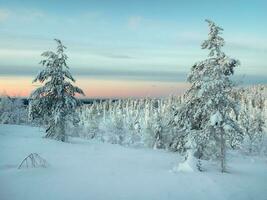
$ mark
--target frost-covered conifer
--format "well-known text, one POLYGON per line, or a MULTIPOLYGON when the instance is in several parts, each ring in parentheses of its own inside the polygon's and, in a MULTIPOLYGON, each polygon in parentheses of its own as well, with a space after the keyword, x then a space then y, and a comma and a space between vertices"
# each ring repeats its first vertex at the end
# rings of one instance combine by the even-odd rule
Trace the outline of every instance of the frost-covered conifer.
POLYGON ((84 95, 83 91, 79 88, 71 84, 76 81, 75 80, 70 73, 68 69, 67 60, 67 56, 64 52, 66 48, 59 39, 55 39, 57 46, 57 52, 47 51, 41 54, 45 58, 39 63, 45 67, 37 76, 33 81, 42 83, 43 85, 32 92, 30 96, 30 106, 29 113, 32 119, 39 118, 46 119, 48 123, 47 133, 45 137, 55 139, 61 141, 66 141, 67 137, 65 129, 65 123, 67 115, 73 113, 75 109, 80 102, 74 97, 76 93, 84 95))
POLYGON ((230 58, 223 53, 221 49, 224 45, 224 39, 220 36, 223 30, 223 29, 210 20, 206 20, 209 25, 209 38, 202 43, 202 49, 206 49, 210 51, 207 59, 194 64, 188 77, 188 81, 191 83, 191 87, 187 92, 185 96, 185 102, 177 115, 177 122, 180 129, 185 131, 187 135, 186 139, 189 140, 192 145, 189 147, 194 149, 194 155, 199 159, 206 158, 210 158, 214 156, 219 157, 221 162, 221 171, 225 172, 226 168, 225 157, 227 132, 240 132, 239 128, 235 120, 229 114, 237 112, 237 103, 231 98, 230 94, 232 90, 233 84, 229 77, 234 74, 234 68, 239 65, 239 62, 235 59, 230 58))
POLYGON ((12 98, 6 95, 0 97, 0 123, 7 124, 23 124, 27 122, 27 110, 23 103, 22 99, 18 98, 12 98))
POLYGON ((248 149, 248 151, 250 154, 256 151, 260 151, 261 150, 264 133, 264 120, 262 114, 258 108, 255 112, 249 111, 247 107, 245 107, 242 111, 239 117, 239 122, 243 131, 245 139, 245 145, 247 145, 248 149))
POLYGON ((242 145, 250 153, 259 153, 264 150, 264 135, 266 120, 266 101, 267 87, 263 85, 257 85, 251 86, 245 88, 241 88, 235 91, 235 95, 241 102, 241 111, 238 120, 244 135, 244 141, 242 145))

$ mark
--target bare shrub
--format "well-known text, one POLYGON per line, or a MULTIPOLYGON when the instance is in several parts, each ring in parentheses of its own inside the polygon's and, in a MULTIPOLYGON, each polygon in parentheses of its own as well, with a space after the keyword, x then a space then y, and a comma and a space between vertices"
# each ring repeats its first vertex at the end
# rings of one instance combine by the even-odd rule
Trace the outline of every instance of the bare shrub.
POLYGON ((18 169, 25 168, 44 168, 48 167, 48 165, 47 161, 40 156, 36 153, 32 153, 30 154, 25 158, 23 160, 19 166, 18 165, 18 169))

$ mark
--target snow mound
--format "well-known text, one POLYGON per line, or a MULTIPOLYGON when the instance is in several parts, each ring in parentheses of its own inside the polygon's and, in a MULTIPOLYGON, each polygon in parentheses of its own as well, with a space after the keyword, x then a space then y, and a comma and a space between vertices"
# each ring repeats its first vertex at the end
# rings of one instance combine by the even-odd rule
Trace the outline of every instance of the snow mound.
POLYGON ((177 164, 179 165, 173 168, 173 172, 195 172, 199 171, 198 167, 197 166, 198 164, 196 159, 193 155, 192 152, 189 152, 187 157, 184 162, 177 164))

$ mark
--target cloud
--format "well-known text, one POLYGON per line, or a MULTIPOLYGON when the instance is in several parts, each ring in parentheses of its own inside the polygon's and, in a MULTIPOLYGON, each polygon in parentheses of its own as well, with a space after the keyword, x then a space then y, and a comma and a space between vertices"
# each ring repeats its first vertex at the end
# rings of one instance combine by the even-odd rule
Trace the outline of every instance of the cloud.
MULTIPOLYGON (((229 48, 230 49, 239 51, 260 52, 267 52, 267 41, 265 36, 263 35, 257 35, 235 32, 231 33, 227 32, 223 33, 222 37, 225 39, 225 48, 229 48)), ((193 44, 196 45, 200 45, 203 41, 207 39, 207 33, 201 30, 197 32, 193 30, 185 31, 181 30, 180 32, 180 29, 176 35, 176 44, 187 47, 193 44)))
MULTIPOLYGON (((145 81, 155 81, 164 83, 165 82, 186 82, 187 72, 174 70, 170 71, 171 70, 134 70, 112 69, 101 69, 91 67, 93 68, 71 68, 71 72, 74 76, 74 77, 78 76, 83 77, 89 80, 91 79, 108 80, 124 80, 145 81)), ((0 70, 1 71, 0 75, 4 76, 8 75, 9 76, 30 76, 34 77, 39 70, 43 69, 40 65, 36 64, 36 66, 32 67, 5 66, 1 65, 0 70)), ((239 85, 262 84, 267 84, 267 75, 237 74, 231 78, 239 85)))
POLYGON ((38 21, 46 17, 46 15, 42 10, 36 9, 12 9, 1 9, 0 7, 0 23, 5 21, 8 19, 13 21, 11 22, 19 22, 21 23, 38 21))
POLYGON ((182 82, 186 81, 186 73, 177 71, 168 71, 160 70, 162 71, 141 70, 127 70, 107 69, 101 69, 91 68, 90 70, 88 69, 74 69, 73 73, 80 75, 90 76, 96 78, 116 79, 131 80, 153 81, 166 82, 182 82))
POLYGON ((19 21, 23 23, 28 22, 32 22, 41 20, 45 18, 46 16, 46 15, 43 11, 39 10, 23 9, 24 10, 14 11, 11 13, 13 18, 17 21, 19 21))
POLYGON ((235 75, 234 77, 234 81, 239 85, 244 85, 261 84, 267 84, 267 76, 265 75, 257 75, 239 74, 240 75, 235 75))
POLYGON ((141 22, 142 22, 143 18, 140 16, 131 16, 128 20, 128 27, 133 30, 139 29, 137 28, 139 27, 141 22))
POLYGON ((131 59, 135 57, 133 57, 128 55, 120 54, 111 54, 101 53, 103 54, 99 53, 99 55, 109 58, 120 59, 131 59))
POLYGON ((10 14, 8 10, 2 9, 0 9, 0 23, 6 21, 8 18, 10 14))
MULTIPOLYGON (((177 71, 160 71, 138 70, 129 70, 109 69, 87 68, 86 69, 82 68, 73 68, 70 70, 74 76, 83 76, 89 79, 94 78, 94 79, 109 80, 136 80, 149 81, 170 82, 186 82, 186 73, 177 71)), ((22 67, 0 66, 1 75, 18 76, 35 76, 38 71, 42 69, 41 65, 37 65, 34 67, 22 67)))
POLYGON ((246 41, 242 42, 236 41, 238 42, 232 41, 229 42, 229 44, 226 40, 227 44, 226 45, 233 49, 240 51, 246 51, 261 52, 265 52, 266 54, 267 50, 267 46, 266 43, 267 41, 261 40, 263 41, 255 41, 255 43, 250 42, 246 41))

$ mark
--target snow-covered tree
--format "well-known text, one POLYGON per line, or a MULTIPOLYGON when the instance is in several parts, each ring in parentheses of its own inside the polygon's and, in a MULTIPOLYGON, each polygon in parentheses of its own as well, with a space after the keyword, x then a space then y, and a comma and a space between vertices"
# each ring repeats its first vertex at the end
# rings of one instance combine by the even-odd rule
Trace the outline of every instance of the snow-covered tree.
POLYGON ((0 98, 0 123, 7 124, 23 124, 27 123, 27 110, 25 105, 24 104, 22 99, 18 98, 12 98, 6 95, 5 95, 1 97, 0 98))
POLYGON ((67 56, 65 52, 66 47, 62 44, 60 40, 56 39, 57 47, 57 52, 47 51, 41 54, 45 58, 39 63, 45 67, 37 76, 33 81, 42 83, 43 85, 32 92, 30 96, 30 106, 29 113, 32 119, 37 118, 41 118, 48 121, 48 127, 46 130, 47 133, 45 137, 55 139, 61 141, 66 141, 67 137, 66 133, 65 126, 66 119, 69 114, 74 113, 75 108, 77 107, 80 101, 75 98, 76 93, 84 95, 83 91, 79 88, 71 84, 76 81, 75 80, 69 71, 69 68, 67 64, 67 56))
POLYGON ((81 126, 81 130, 79 134, 82 137, 89 138, 93 139, 92 138, 96 137, 99 132, 99 124, 100 118, 99 113, 97 110, 97 106, 95 102, 89 107, 87 106, 81 109, 79 109, 79 125, 81 126))
POLYGON ((245 139, 244 145, 248 147, 248 151, 250 154, 254 152, 259 152, 262 146, 262 142, 264 135, 264 130, 265 122, 263 118, 263 116, 259 109, 253 112, 254 111, 249 111, 247 107, 245 107, 241 112, 240 116, 239 117, 239 122, 241 126, 245 139))
POLYGON ((247 151, 251 154, 252 153, 260 153, 265 150, 263 145, 265 138, 266 115, 266 111, 267 111, 266 107, 267 85, 254 85, 247 87, 236 89, 234 93, 235 98, 241 102, 240 110, 240 114, 238 118, 238 121, 242 130, 244 136, 244 140, 242 144, 243 149, 247 151))
POLYGON ((206 158, 210 158, 213 156, 219 157, 221 162, 221 171, 226 172, 225 154, 226 148, 226 138, 228 133, 231 132, 241 133, 235 120, 232 116, 237 112, 237 103, 231 98, 230 94, 232 90, 233 84, 229 77, 234 74, 234 68, 239 65, 238 60, 230 58, 223 53, 221 49, 224 45, 224 39, 220 36, 223 30, 223 29, 210 20, 206 20, 209 25, 209 38, 202 43, 202 49, 206 49, 210 51, 207 59, 194 64, 188 77, 188 80, 191 84, 191 88, 186 92, 184 105, 179 110, 177 116, 177 123, 180 129, 186 133, 186 142, 190 141, 190 146, 189 148, 194 150, 194 155, 199 159, 206 158))

